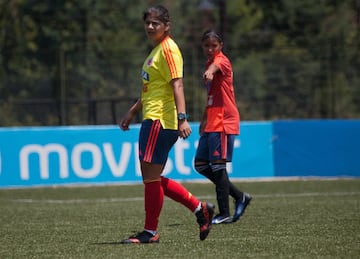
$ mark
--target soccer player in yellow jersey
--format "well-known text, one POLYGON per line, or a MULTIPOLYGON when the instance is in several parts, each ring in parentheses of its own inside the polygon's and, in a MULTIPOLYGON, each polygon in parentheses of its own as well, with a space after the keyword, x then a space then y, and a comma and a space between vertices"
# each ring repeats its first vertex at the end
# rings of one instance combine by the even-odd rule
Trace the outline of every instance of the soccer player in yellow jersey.
POLYGON ((158 223, 164 200, 164 195, 182 204, 195 214, 200 228, 200 240, 204 240, 209 233, 214 212, 214 205, 200 201, 187 190, 184 186, 177 182, 161 175, 168 157, 168 153, 179 137, 186 139, 191 133, 191 129, 188 123, 187 118, 183 85, 183 61, 181 53, 177 45, 169 36, 170 28, 169 12, 165 7, 158 5, 146 9, 143 14, 144 28, 148 37, 153 44, 154 48, 145 60, 142 69, 142 77, 143 85, 141 97, 129 110, 124 117, 120 119, 119 126, 124 131, 129 130, 129 125, 134 117, 141 111, 143 116, 139 137, 139 157, 145 192, 145 223, 142 231, 121 241, 126 244, 137 243, 159 243, 158 223))

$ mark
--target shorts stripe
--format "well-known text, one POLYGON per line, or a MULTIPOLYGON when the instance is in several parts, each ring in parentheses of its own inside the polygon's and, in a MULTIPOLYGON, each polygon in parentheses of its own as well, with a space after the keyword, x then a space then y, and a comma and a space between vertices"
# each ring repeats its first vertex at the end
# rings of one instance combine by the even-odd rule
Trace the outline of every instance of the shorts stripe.
POLYGON ((223 132, 221 132, 221 150, 222 154, 221 155, 221 159, 226 159, 227 157, 227 135, 223 132))
POLYGON ((152 123, 152 124, 148 140, 148 144, 145 151, 144 157, 144 161, 148 161, 148 162, 152 161, 152 156, 153 156, 157 141, 160 132, 161 126, 160 122, 161 121, 157 120, 152 123))
POLYGON ((225 159, 228 163, 232 161, 233 149, 235 138, 236 135, 230 134, 226 134, 223 132, 210 132, 208 133, 204 133, 200 138, 195 157, 195 160, 208 161, 216 161, 221 159, 225 159))

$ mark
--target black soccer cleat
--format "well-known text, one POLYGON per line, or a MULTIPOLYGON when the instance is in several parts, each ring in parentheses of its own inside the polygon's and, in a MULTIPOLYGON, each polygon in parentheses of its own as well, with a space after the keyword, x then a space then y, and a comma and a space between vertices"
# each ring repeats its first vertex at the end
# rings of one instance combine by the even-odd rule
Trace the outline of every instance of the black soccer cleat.
POLYGON ((205 202, 202 202, 201 205, 201 210, 196 213, 197 221, 199 225, 200 229, 200 240, 205 240, 209 233, 211 229, 213 214, 214 216, 215 207, 213 204, 205 202))
POLYGON ((159 243, 160 239, 160 235, 158 233, 154 235, 146 231, 143 231, 131 236, 127 239, 122 240, 121 243, 124 244, 142 244, 155 243, 159 243))
POLYGON ((228 215, 223 215, 219 214, 215 216, 212 220, 212 224, 223 224, 232 223, 233 221, 232 222, 232 217, 228 215))

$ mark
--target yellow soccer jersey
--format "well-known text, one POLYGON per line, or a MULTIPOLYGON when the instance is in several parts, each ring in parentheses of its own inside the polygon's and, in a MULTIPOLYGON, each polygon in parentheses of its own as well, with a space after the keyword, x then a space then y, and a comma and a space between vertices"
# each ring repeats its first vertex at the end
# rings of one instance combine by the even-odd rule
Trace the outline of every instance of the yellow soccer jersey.
POLYGON ((159 119, 164 129, 173 129, 177 130, 178 126, 177 115, 172 85, 169 83, 173 79, 183 77, 183 61, 181 53, 176 43, 170 38, 170 37, 166 37, 159 45, 155 47, 146 59, 143 65, 142 72, 143 88, 141 96, 143 119, 150 119, 155 120, 159 119))

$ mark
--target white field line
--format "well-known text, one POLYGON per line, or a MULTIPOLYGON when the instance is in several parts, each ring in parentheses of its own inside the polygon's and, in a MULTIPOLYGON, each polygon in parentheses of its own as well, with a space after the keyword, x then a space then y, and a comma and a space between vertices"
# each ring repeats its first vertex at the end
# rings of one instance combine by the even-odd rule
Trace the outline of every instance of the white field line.
MULTIPOLYGON (((64 200, 46 199, 11 199, 11 201, 21 203, 33 203, 62 204, 85 203, 103 203, 122 202, 126 202, 143 201, 144 197, 132 197, 130 198, 115 198, 93 199, 68 199, 64 200)), ((325 196, 349 196, 360 195, 360 192, 325 192, 323 193, 303 193, 281 194, 262 194, 254 195, 254 199, 258 199, 258 198, 262 199, 285 198, 310 197, 325 196)), ((215 199, 215 196, 197 196, 197 198, 202 199, 215 199)))

